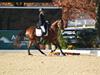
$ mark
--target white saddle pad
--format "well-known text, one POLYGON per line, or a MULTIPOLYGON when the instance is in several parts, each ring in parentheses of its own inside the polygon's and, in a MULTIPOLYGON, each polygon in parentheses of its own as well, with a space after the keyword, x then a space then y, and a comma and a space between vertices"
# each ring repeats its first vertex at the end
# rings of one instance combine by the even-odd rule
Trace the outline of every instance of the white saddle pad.
POLYGON ((36 36, 40 37, 41 35, 42 37, 42 30, 41 29, 37 29, 36 27, 36 36))

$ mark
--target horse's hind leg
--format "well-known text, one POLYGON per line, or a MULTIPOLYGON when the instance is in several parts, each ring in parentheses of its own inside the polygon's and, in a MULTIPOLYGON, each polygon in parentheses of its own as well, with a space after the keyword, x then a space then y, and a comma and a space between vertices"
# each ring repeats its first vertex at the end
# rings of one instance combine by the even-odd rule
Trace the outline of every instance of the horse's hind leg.
POLYGON ((36 49, 38 49, 40 52, 41 53, 46 56, 48 56, 42 51, 41 50, 38 45, 39 44, 35 45, 34 45, 36 49))
POLYGON ((31 41, 29 41, 28 48, 28 55, 32 55, 30 52, 30 47, 31 47, 33 42, 31 41))

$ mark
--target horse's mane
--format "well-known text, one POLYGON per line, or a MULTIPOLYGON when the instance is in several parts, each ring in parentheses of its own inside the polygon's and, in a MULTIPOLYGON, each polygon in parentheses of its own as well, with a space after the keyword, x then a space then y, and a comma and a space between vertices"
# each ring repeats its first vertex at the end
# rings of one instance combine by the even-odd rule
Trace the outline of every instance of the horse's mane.
POLYGON ((51 24, 51 29, 53 29, 57 27, 59 25, 57 25, 59 21, 60 20, 57 20, 51 24))

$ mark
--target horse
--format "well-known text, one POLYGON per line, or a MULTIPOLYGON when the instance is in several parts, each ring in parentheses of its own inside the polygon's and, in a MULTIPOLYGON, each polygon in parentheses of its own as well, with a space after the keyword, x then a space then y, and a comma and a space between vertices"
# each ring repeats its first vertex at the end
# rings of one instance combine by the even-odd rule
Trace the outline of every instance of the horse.
MULTIPOLYGON (((42 51, 41 50, 39 47, 39 45, 38 41, 39 37, 36 36, 36 26, 34 25, 32 26, 31 26, 27 28, 26 27, 26 31, 25 29, 24 31, 19 33, 16 38, 16 41, 15 42, 17 46, 20 46, 20 42, 19 42, 21 38, 23 38, 25 36, 29 39, 28 50, 28 55, 33 55, 30 53, 30 49, 33 44, 34 46, 37 50, 38 50, 44 55, 46 56, 46 54, 42 51)), ((52 23, 50 27, 48 29, 48 36, 42 36, 42 38, 46 40, 50 43, 52 43, 55 47, 55 49, 53 50, 51 50, 50 54, 51 53, 55 52, 57 48, 59 48, 62 55, 65 56, 65 54, 62 50, 62 49, 58 40, 58 34, 57 36, 59 28, 62 29, 63 27, 63 20, 56 20, 56 21, 52 23)))

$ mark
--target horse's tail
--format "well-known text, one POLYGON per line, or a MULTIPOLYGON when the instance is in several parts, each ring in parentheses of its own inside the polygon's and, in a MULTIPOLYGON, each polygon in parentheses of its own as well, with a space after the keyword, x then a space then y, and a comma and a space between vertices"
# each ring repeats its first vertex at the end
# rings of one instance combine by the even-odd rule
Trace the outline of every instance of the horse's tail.
POLYGON ((23 31, 19 32, 17 36, 16 37, 16 38, 14 42, 14 46, 16 46, 20 48, 21 46, 21 41, 25 40, 24 39, 25 34, 26 30, 21 30, 23 31))

